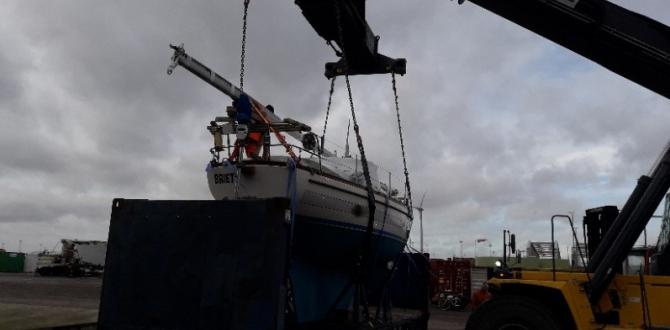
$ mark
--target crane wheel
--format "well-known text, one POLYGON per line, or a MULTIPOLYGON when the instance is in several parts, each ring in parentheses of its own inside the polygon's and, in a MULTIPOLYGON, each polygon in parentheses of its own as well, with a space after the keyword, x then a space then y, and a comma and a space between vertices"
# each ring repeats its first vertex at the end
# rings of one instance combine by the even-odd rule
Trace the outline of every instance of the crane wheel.
POLYGON ((522 296, 502 295, 495 297, 473 312, 469 318, 466 325, 466 330, 562 330, 561 323, 557 321, 553 313, 549 310, 541 303, 531 298, 522 296))

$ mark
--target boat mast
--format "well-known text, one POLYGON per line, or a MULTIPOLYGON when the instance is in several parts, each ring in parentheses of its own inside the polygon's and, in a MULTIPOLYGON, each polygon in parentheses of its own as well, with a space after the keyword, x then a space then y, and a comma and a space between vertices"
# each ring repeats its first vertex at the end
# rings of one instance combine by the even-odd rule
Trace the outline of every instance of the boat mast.
MULTIPOLYGON (((243 92, 238 87, 209 68, 194 58, 187 54, 182 44, 178 46, 170 45, 174 52, 172 59, 172 63, 168 66, 167 73, 169 76, 178 65, 183 67, 201 79, 226 95, 230 97, 234 101, 238 100, 243 92)), ((284 123, 286 121, 267 109, 265 106, 250 95, 244 92, 262 113, 263 117, 272 123, 284 123)), ((286 131, 285 133, 299 141, 303 142, 303 134, 296 131, 286 131)), ((332 152, 323 149, 323 155, 328 156, 333 156, 332 152)), ((263 122, 263 118, 259 118, 255 115, 253 120, 263 122)))

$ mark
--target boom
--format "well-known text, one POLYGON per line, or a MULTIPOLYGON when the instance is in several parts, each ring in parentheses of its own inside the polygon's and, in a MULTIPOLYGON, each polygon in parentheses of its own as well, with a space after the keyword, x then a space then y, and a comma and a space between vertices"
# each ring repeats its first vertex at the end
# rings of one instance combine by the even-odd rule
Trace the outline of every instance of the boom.
POLYGON ((470 0, 469 1, 569 49, 599 64, 615 73, 641 85, 665 97, 670 99, 670 27, 659 22, 616 5, 605 0, 470 0))
MULTIPOLYGON (((172 61, 167 70, 167 74, 170 75, 176 66, 180 65, 198 77, 234 100, 238 100, 242 91, 230 82, 194 58, 186 54, 183 44, 179 46, 169 45, 175 51, 172 57, 172 61)), ((253 102, 260 106, 266 117, 270 118, 274 122, 282 122, 282 119, 273 113, 269 111, 259 102, 251 96, 247 94, 252 101, 253 102)), ((300 140, 301 137, 299 133, 295 132, 291 132, 293 137, 300 140)))
MULTIPOLYGON (((522 26, 579 54, 630 80, 670 99, 670 27, 604 0, 471 0, 469 1, 522 26)), ((665 150, 650 176, 642 176, 636 188, 589 262, 589 271, 595 273, 589 285, 591 302, 596 305, 614 277, 614 267, 621 264, 650 219, 654 211, 670 187, 670 146, 665 150)))
MULTIPOLYGON (((234 100, 238 100, 242 91, 237 87, 214 71, 186 53, 183 45, 178 46, 170 45, 174 52, 172 59, 172 63, 168 66, 167 73, 168 75, 172 74, 173 70, 179 65, 187 69, 187 70, 234 100)), ((288 118, 282 119, 273 112, 269 111, 265 106, 250 95, 247 94, 252 103, 262 112, 262 116, 272 124, 280 124, 289 122, 296 122, 288 118)), ((304 135, 297 131, 293 131, 289 130, 284 132, 299 141, 303 142, 304 135)), ((254 113, 252 117, 256 122, 263 122, 264 120, 254 113)), ((325 156, 333 156, 332 152, 322 149, 321 154, 325 156)))
POLYGON ((670 142, 664 150, 648 177, 644 176, 640 179, 640 189, 636 188, 629 200, 630 211, 625 212, 626 205, 613 225, 608 231, 614 233, 615 239, 608 241, 603 240, 593 255, 602 255, 599 263, 592 266, 594 274, 590 284, 590 299, 593 304, 597 303, 605 292, 615 274, 614 269, 617 265, 621 265, 631 249, 644 230, 656 209, 670 188, 670 142), (616 231, 615 225, 620 222, 620 231, 616 231))

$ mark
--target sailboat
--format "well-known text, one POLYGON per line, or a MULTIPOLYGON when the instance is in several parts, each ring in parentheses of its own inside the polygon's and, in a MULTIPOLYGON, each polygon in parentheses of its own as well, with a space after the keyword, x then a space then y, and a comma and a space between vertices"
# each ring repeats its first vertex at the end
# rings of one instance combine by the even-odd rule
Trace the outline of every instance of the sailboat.
MULTIPOLYGON (((292 201, 292 242, 289 274, 297 323, 307 323, 322 319, 334 309, 347 309, 352 302, 351 294, 342 295, 349 282, 368 227, 368 197, 360 160, 347 152, 341 157, 323 148, 309 126, 295 120, 280 118, 270 106, 265 106, 204 65, 187 54, 182 46, 176 46, 168 74, 179 64, 233 99, 233 106, 227 108, 227 116, 216 117, 207 128, 214 138, 214 146, 210 149, 211 157, 206 172, 209 188, 214 200, 286 197, 292 201), (300 145, 289 143, 284 134, 299 141, 300 145), (279 143, 272 144, 270 136, 274 134, 279 143), (278 149, 282 151, 278 154, 273 153, 278 149)), ((402 252, 408 239, 412 221, 408 199, 391 186, 391 182, 382 182, 378 175, 378 166, 372 162, 368 163, 376 207, 374 215, 372 265, 368 280, 372 288, 379 286, 398 254, 402 252)))

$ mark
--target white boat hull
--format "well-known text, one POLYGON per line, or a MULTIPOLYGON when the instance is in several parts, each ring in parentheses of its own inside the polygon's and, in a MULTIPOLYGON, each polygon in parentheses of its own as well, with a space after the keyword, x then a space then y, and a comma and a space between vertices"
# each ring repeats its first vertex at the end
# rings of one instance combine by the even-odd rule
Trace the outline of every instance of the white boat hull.
MULTIPOLYGON (((299 166, 295 171, 295 196, 296 204, 291 253, 290 277, 292 284, 297 323, 308 323, 325 318, 331 307, 348 285, 364 241, 368 222, 367 192, 364 187, 338 178, 320 174, 313 168, 299 166)), ((290 171, 284 162, 260 162, 245 165, 239 170, 222 166, 208 169, 208 179, 211 192, 215 199, 227 199, 293 197, 289 187, 290 171)), ((411 219, 404 204, 377 192, 373 238, 371 244, 371 266, 367 279, 368 290, 379 290, 387 277, 389 262, 394 261, 405 246, 411 226, 411 219)), ((336 308, 346 310, 352 302, 351 291, 338 302, 336 308)))
MULTIPOLYGON (((306 167, 297 167, 295 178, 297 184, 296 199, 297 203, 296 214, 306 218, 332 222, 332 225, 339 225, 349 227, 353 229, 366 229, 368 222, 367 192, 364 187, 348 182, 344 180, 322 175, 306 167)), ((212 168, 208 172, 208 181, 211 192, 215 199, 236 199, 253 198, 292 197, 288 190, 289 170, 286 165, 279 162, 266 162, 255 164, 250 164, 239 170, 237 176, 224 166, 212 168)), ((405 244, 411 227, 411 219, 407 212, 407 207, 398 201, 379 193, 375 195, 376 201, 374 232, 379 235, 388 236, 405 244)))

